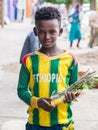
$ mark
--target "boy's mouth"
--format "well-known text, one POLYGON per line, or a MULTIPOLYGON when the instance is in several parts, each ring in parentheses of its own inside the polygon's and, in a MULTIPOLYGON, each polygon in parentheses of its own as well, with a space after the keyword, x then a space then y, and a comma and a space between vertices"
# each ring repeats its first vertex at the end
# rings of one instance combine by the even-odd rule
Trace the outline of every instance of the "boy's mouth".
POLYGON ((51 41, 44 41, 44 44, 49 45, 47 44, 51 44, 51 41))

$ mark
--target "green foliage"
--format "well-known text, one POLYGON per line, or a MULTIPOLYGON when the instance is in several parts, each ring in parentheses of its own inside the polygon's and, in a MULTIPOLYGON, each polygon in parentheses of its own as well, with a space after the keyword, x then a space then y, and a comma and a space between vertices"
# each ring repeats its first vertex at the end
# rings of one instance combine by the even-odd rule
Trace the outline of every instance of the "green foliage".
POLYGON ((65 3, 67 1, 65 0, 55 0, 57 4, 65 3))
MULTIPOLYGON (((72 3, 72 0, 43 0, 44 2, 48 2, 56 4, 66 3, 64 4, 68 5, 72 3)), ((83 3, 90 3, 90 1, 88 0, 83 0, 83 3)), ((98 1, 98 0, 97 0, 97 1, 98 1)))
POLYGON ((67 1, 65 0, 44 0, 44 2, 48 2, 52 3, 57 4, 65 3, 67 1))
POLYGON ((70 5, 72 2, 72 0, 66 0, 65 4, 66 2, 66 5, 70 5))
POLYGON ((88 0, 83 0, 83 3, 90 3, 90 1, 88 0))

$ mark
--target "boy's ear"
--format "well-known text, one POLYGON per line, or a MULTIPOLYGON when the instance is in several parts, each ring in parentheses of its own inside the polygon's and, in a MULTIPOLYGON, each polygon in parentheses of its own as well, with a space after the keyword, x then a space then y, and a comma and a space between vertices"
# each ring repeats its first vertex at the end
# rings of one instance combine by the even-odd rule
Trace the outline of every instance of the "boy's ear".
POLYGON ((35 35, 37 36, 37 31, 35 26, 33 29, 35 35))
POLYGON ((59 37, 63 32, 63 28, 60 28, 59 37))

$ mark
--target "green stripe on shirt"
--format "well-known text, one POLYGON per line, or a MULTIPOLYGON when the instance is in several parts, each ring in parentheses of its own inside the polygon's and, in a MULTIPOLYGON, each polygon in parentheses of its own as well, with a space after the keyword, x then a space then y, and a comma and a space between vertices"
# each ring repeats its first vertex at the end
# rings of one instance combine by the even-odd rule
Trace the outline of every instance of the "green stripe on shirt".
MULTIPOLYGON (((51 63, 50 68, 50 74, 54 75, 52 74, 58 74, 59 60, 60 59, 55 59, 57 60, 51 60, 51 61, 50 65, 51 63)), ((50 114, 50 123, 51 125, 54 124, 58 124, 58 113, 57 108, 56 106, 55 110, 54 108, 50 114), (57 121, 57 122, 51 122, 52 121, 57 121)), ((55 89, 56 93, 58 90, 57 91, 58 86, 57 88, 57 82, 55 77, 54 81, 51 81, 50 84, 50 96, 55 89)))
MULTIPOLYGON (((31 56, 32 66, 32 70, 33 74, 37 74, 38 72, 38 66, 39 62, 38 59, 38 55, 33 55, 31 56), (33 63, 34 63, 34 64, 33 65, 33 63)), ((34 109, 33 114, 33 123, 35 124, 39 124, 39 110, 38 109, 34 109)), ((34 89, 33 87, 34 96, 39 97, 39 89, 38 86, 39 88, 39 83, 38 82, 34 82, 34 89)))

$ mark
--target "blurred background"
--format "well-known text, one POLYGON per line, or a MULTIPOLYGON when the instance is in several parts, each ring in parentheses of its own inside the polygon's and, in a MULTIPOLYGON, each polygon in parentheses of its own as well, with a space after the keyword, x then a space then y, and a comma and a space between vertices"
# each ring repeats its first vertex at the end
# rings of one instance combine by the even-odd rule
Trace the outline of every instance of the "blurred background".
MULTIPOLYGON (((0 0, 0 130, 25 130, 25 124, 28 116, 26 112, 27 106, 21 101, 20 100, 17 95, 17 86, 20 67, 21 66, 19 62, 19 60, 21 52, 25 39, 30 32, 32 32, 33 28, 35 25, 34 21, 34 17, 36 10, 44 6, 54 6, 58 8, 62 15, 62 26, 64 30, 63 34, 62 35, 58 40, 58 44, 61 48, 66 49, 76 55, 79 62, 79 72, 83 73, 83 74, 89 69, 87 68, 92 68, 98 72, 98 0, 0 0), (68 39, 70 27, 70 23, 68 18, 73 11, 76 4, 76 3, 80 3, 81 7, 80 18, 80 25, 81 29, 82 37, 80 44, 81 49, 75 47, 73 49, 69 48, 69 41, 68 39)), ((98 89, 95 89, 91 91, 86 91, 86 94, 85 94, 79 98, 78 102, 76 102, 73 106, 76 130, 89 130, 98 129, 98 114, 96 114, 98 110, 98 89)), ((74 47, 75 46, 76 43, 74 43, 74 47)))

